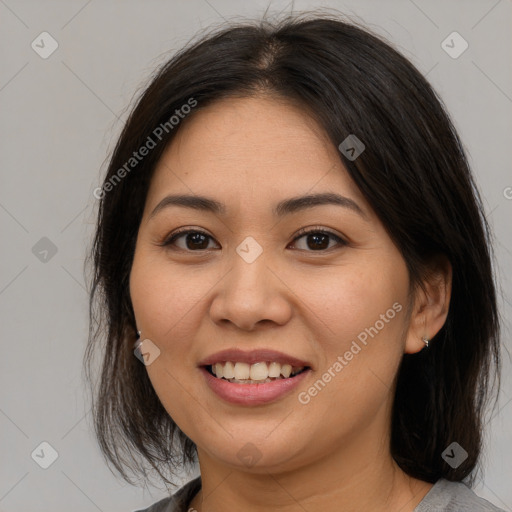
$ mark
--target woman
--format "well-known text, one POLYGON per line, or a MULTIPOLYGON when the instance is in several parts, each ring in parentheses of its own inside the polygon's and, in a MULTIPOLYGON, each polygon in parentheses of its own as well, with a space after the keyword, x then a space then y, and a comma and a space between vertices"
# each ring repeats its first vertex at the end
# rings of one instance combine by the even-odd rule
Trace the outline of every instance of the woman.
POLYGON ((362 28, 331 17, 304 14, 276 23, 244 24, 218 30, 180 52, 164 65, 142 94, 116 145, 103 186, 94 193, 101 201, 93 253, 94 275, 91 299, 91 335, 86 361, 91 364, 94 341, 107 334, 101 378, 94 409, 96 430, 102 451, 129 483, 129 472, 146 477, 148 467, 170 484, 172 477, 198 460, 201 475, 146 511, 224 510, 329 511, 500 511, 461 482, 471 483, 481 450, 484 406, 499 365, 499 326, 487 222, 461 143, 438 97, 420 73, 386 42, 362 28))

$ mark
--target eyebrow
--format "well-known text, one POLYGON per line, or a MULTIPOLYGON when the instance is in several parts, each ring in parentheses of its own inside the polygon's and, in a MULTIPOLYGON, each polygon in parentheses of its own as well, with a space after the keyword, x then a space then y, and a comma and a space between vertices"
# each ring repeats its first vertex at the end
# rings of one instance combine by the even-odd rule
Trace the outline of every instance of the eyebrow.
MULTIPOLYGON (((280 217, 301 211, 308 208, 323 205, 334 205, 343 207, 353 211, 365 219, 367 219, 366 215, 356 202, 349 198, 335 193, 319 193, 290 198, 279 202, 272 211, 274 215, 280 217)), ((169 195, 161 200, 150 214, 150 218, 154 217, 157 213, 166 208, 173 206, 177 206, 214 213, 214 214, 225 215, 226 211, 226 206, 222 203, 209 197, 194 195, 180 195, 169 195)))

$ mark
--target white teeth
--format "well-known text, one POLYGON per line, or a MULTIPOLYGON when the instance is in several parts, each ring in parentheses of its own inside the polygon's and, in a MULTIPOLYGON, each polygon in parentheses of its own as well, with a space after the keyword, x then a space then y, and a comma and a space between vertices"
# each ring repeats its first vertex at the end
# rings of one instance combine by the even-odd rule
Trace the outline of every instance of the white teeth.
POLYGON ((250 375, 250 368, 249 364, 241 362, 236 362, 234 368, 234 378, 238 380, 240 380, 249 379, 250 375))
POLYGON ((289 378, 290 375, 292 370, 292 366, 288 364, 286 364, 281 366, 281 376, 282 374, 284 378, 289 378))
POLYGON ((215 373, 217 377, 221 378, 224 376, 223 373, 223 365, 220 363, 216 363, 215 366, 215 373))
POLYGON ((264 362, 259 362, 261 363, 256 363, 250 366, 250 379, 253 380, 263 380, 267 379, 268 375, 268 368, 266 363, 264 362))
MULTIPOLYGON (((234 364, 231 362, 226 362, 223 368, 223 373, 222 377, 223 377, 227 379, 231 379, 235 377, 234 370, 234 364)), ((219 364, 221 363, 216 363, 219 364)))
POLYGON ((272 362, 269 366, 269 372, 268 376, 271 377, 276 378, 280 376, 281 370, 281 366, 280 364, 276 362, 272 362))
POLYGON ((281 378, 289 378, 292 374, 294 375, 302 371, 305 367, 293 367, 289 364, 282 364, 275 362, 259 362, 251 365, 241 362, 228 362, 222 363, 216 363, 211 366, 212 372, 219 378, 223 378, 232 382, 243 383, 262 382, 270 382, 274 379, 281 378))

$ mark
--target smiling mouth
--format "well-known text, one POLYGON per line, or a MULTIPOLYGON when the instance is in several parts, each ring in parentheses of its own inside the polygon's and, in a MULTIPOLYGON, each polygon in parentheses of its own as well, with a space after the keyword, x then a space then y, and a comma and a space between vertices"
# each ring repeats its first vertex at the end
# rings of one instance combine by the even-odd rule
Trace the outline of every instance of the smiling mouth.
POLYGON ((231 383, 238 384, 260 384, 272 382, 278 380, 290 379, 309 369, 309 366, 293 367, 288 364, 282 364, 270 361, 266 362, 262 361, 251 365, 247 363, 227 361, 204 366, 204 368, 213 376, 221 380, 225 380, 231 383))

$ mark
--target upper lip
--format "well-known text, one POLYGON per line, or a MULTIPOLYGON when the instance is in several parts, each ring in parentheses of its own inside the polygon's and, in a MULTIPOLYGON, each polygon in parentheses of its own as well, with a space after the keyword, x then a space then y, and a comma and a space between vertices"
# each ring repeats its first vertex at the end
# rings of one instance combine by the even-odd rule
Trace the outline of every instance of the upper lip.
POLYGON ((249 351, 245 351, 238 349, 227 349, 215 353, 207 357, 198 363, 198 366, 206 366, 229 361, 234 362, 243 362, 249 364, 253 364, 266 361, 277 362, 283 365, 285 364, 289 364, 293 367, 301 367, 306 366, 311 367, 310 363, 284 353, 270 349, 258 349, 249 351))

